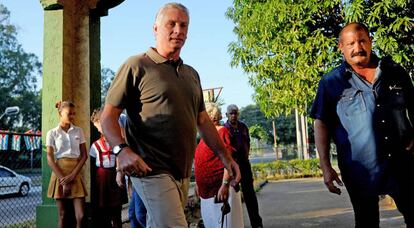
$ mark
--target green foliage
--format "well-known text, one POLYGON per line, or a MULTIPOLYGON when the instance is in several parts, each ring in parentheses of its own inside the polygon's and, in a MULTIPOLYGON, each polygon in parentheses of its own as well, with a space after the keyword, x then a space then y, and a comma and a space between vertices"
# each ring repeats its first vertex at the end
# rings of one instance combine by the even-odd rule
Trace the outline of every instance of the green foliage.
POLYGON ((296 143, 296 131, 295 116, 292 114, 286 116, 284 115, 279 116, 275 118, 275 123, 277 131, 276 133, 277 137, 277 141, 278 145, 283 144, 285 145, 290 144, 296 143))
POLYGON ((105 99, 110 86, 112 81, 113 81, 115 74, 115 72, 109 68, 103 67, 101 70, 101 103, 102 105, 105 104, 105 99))
POLYGON ((321 171, 319 167, 319 159, 315 159, 301 160, 296 159, 294 160, 288 160, 290 161, 283 160, 279 160, 269 163, 253 164, 252 167, 254 178, 265 179, 284 179, 306 177, 319 177, 322 175, 321 171))
POLYGON ((264 129, 259 125, 254 125, 249 128, 249 133, 252 138, 255 138, 259 140, 265 140, 267 137, 267 135, 264 129))
POLYGON ((31 53, 26 53, 16 38, 17 34, 16 26, 9 23, 10 13, 4 6, 0 4, 0 96, 4 102, 0 102, 0 112, 3 113, 6 107, 13 106, 19 106, 20 110, 20 114, 12 117, 3 118, 0 122, 1 129, 8 129, 18 131, 25 131, 28 129, 40 129, 41 104, 40 95, 37 86, 37 81, 41 74, 41 64, 38 60, 37 56, 31 53))
MULTIPOLYGON (((248 106, 241 108, 239 117, 240 121, 244 122, 249 128, 249 131, 252 132, 252 126, 256 126, 261 128, 264 132, 264 136, 263 134, 261 138, 257 138, 263 140, 270 144, 274 143, 273 142, 273 129, 271 119, 267 118, 257 105, 248 105, 248 106)), ((251 137, 255 137, 257 136, 250 135, 251 137)))
POLYGON ((22 125, 14 129, 18 132, 24 132, 28 130, 28 129, 41 130, 41 91, 32 90, 34 91, 28 90, 29 91, 24 91, 18 96, 16 96, 14 100, 16 105, 20 107, 20 116, 22 120, 22 125))
POLYGON ((358 21, 367 24, 371 31, 374 39, 374 50, 379 56, 390 55, 396 62, 401 63, 413 76, 414 66, 414 28, 414 1, 408 0, 391 0, 375 1, 357 0, 353 1, 331 0, 302 0, 298 1, 282 0, 233 0, 233 6, 227 10, 226 16, 233 21, 235 25, 234 32, 237 36, 237 40, 229 44, 228 50, 233 57, 231 66, 241 66, 249 76, 249 82, 255 90, 254 99, 268 118, 290 113, 297 108, 301 113, 305 113, 308 105, 312 103, 320 77, 339 64, 342 60, 341 55, 337 48, 337 38, 343 25, 349 22, 358 21))
POLYGON ((267 1, 259 0, 233 0, 234 6, 228 9, 226 14, 235 24, 234 32, 237 36, 237 41, 230 43, 229 50, 233 57, 232 66, 240 66, 250 75, 249 82, 255 89, 255 100, 267 117, 273 117, 282 114, 290 114, 295 107, 304 113, 307 104, 312 102, 320 76, 325 72, 336 65, 339 53, 335 47, 336 37, 340 30, 339 23, 343 20, 340 11, 341 0, 328 0, 317 1, 305 0, 299 1, 271 0, 267 1))
MULTIPOLYGON (((266 137, 259 139, 265 140, 269 144, 273 144, 273 131, 272 120, 271 118, 267 118, 257 105, 249 105, 240 109, 240 114, 239 119, 243 122, 248 126, 252 126, 256 125, 261 127, 266 133, 266 137)), ((295 125, 295 118, 293 114, 285 116, 285 114, 275 118, 275 124, 277 132, 277 140, 278 144, 291 144, 296 142, 295 125)), ((253 137, 253 135, 250 136, 253 137)))
POLYGON ((4 226, 4 228, 12 228, 21 227, 23 228, 36 227, 36 220, 34 219, 26 221, 16 224, 4 226))

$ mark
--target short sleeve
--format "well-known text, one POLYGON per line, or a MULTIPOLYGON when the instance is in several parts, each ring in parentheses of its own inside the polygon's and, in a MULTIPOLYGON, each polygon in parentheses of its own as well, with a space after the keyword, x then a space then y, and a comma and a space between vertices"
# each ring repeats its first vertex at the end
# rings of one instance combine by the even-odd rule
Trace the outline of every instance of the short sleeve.
POLYGON ((50 146, 54 148, 55 150, 55 141, 53 135, 53 131, 51 130, 47 132, 46 139, 46 146, 50 146))
POLYGON ((86 141, 83 130, 81 129, 83 128, 79 128, 79 134, 80 140, 80 144, 86 143, 86 141))
POLYGON ((97 154, 97 152, 96 148, 94 144, 92 144, 91 148, 90 146, 90 151, 89 152, 90 156, 96 158, 97 154))
POLYGON ((326 122, 327 118, 328 115, 327 115, 329 107, 329 97, 328 99, 326 88, 325 81, 322 79, 319 83, 316 96, 311 109, 310 116, 311 118, 316 119, 323 120, 321 121, 326 122))
POLYGON ((116 107, 124 109, 125 107, 126 99, 125 99, 128 87, 128 82, 132 75, 132 70, 131 65, 127 62, 122 65, 116 74, 115 78, 112 82, 107 94, 105 103, 110 104, 116 107))
POLYGON ((235 148, 232 147, 231 144, 230 132, 229 131, 226 127, 223 127, 219 129, 218 133, 221 139, 222 139, 225 146, 228 151, 232 153, 235 151, 235 148))
POLYGON ((198 113, 205 111, 205 106, 203 92, 201 85, 200 77, 199 76, 197 72, 196 74, 199 87, 200 94, 199 95, 200 99, 200 103, 198 109, 198 113))

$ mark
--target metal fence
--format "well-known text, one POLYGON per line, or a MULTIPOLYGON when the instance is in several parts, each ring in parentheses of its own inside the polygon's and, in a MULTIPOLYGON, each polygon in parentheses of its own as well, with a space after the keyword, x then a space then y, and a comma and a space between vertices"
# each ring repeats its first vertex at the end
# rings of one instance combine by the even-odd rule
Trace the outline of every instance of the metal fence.
MULTIPOLYGON (((4 132, 0 132, 0 223, 0 228, 4 227, 9 228, 27 228, 36 227, 36 207, 42 203, 42 184, 41 161, 42 154, 40 138, 41 134, 24 134, 4 132)), ((122 212, 122 221, 125 223, 129 222, 128 213, 128 204, 124 204, 122 212)))
MULTIPOLYGON (((41 193, 42 187, 41 160, 42 154, 40 138, 41 134, 21 134, 4 132, 0 132, 0 227, 14 228, 29 227, 35 227, 36 219, 36 206, 42 203, 41 193)), ((299 148, 294 145, 279 145, 277 148, 268 145, 252 148, 251 155, 251 163, 260 163, 273 161, 277 159, 289 160, 298 158, 302 148, 299 148)), ((200 216, 197 212, 196 207, 196 201, 190 200, 187 216, 193 221, 198 221, 200 216)), ((122 212, 122 218, 123 222, 128 222, 128 204, 124 204, 122 212)), ((309 145, 307 149, 310 157, 316 157, 316 150, 314 145, 309 145)), ((336 154, 335 147, 333 145, 333 158, 336 154)))
POLYGON ((0 132, 0 220, 0 227, 6 227, 8 228, 35 227, 36 206, 41 203, 41 149, 40 134, 24 134, 4 132, 0 132))
MULTIPOLYGON (((250 154, 250 158, 251 162, 256 163, 260 163, 273 161, 278 159, 283 160, 302 159, 305 157, 310 158, 318 158, 317 150, 315 144, 308 144, 305 148, 299 147, 295 144, 283 145, 279 145, 275 148, 273 145, 265 144, 260 144, 257 146, 251 148, 250 154), (304 151, 308 154, 304 156, 304 151)), ((336 148, 335 144, 331 144, 330 149, 331 159, 336 159, 336 148)))

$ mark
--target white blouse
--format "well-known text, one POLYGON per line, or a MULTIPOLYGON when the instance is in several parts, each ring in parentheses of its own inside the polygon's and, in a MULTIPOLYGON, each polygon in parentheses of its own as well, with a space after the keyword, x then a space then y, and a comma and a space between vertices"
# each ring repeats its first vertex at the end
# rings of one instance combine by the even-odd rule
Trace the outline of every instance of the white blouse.
POLYGON ((55 128, 52 129, 47 132, 46 141, 46 146, 50 146, 54 149, 54 153, 55 159, 66 158, 78 158, 80 155, 80 144, 84 143, 86 142, 83 131, 82 129, 72 124, 71 124, 69 129, 66 133, 59 125, 55 128))

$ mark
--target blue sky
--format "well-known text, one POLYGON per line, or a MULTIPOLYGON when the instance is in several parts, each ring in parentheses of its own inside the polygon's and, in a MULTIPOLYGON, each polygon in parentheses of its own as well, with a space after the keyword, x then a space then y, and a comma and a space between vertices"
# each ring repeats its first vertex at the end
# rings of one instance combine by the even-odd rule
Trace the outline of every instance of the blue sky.
MULTIPOLYGON (((184 62, 192 66, 199 72, 203 88, 224 86, 221 97, 227 105, 233 103, 242 107, 253 103, 252 98, 253 90, 248 84, 248 76, 239 68, 230 68, 231 55, 227 52, 227 45, 236 38, 232 31, 234 24, 224 16, 226 9, 231 6, 232 1, 220 0, 202 1, 188 0, 186 1, 177 1, 187 6, 190 11, 190 24, 188 37, 185 45, 181 53, 184 62)), ((155 44, 152 28, 156 12, 161 6, 170 1, 154 0, 149 1, 135 0, 125 0, 122 4, 110 10, 109 15, 101 18, 101 63, 103 67, 108 67, 115 71, 129 56, 144 52, 151 46, 155 44)), ((18 27, 18 39, 25 51, 35 53, 42 61, 43 55, 43 10, 39 0, 1 0, 1 3, 7 7, 11 13, 11 22, 18 27)))

